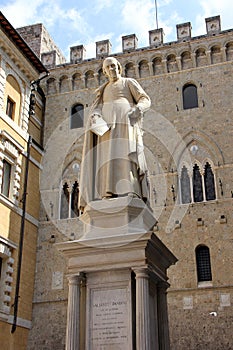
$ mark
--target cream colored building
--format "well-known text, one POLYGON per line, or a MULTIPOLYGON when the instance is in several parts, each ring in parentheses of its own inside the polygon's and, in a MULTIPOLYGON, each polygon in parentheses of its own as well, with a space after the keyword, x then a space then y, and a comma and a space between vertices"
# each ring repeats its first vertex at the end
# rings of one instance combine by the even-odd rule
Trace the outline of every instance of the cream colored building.
POLYGON ((14 349, 20 350, 26 348, 29 330, 31 326, 32 308, 36 255, 40 196, 39 191, 39 175, 41 168, 42 147, 43 141, 44 104, 45 98, 43 92, 38 88, 31 96, 32 88, 31 83, 39 78, 40 74, 45 75, 47 71, 40 61, 4 16, 0 13, 0 125, 0 345, 1 349, 6 350, 14 349))
MULTIPOLYGON (((138 48, 136 35, 122 36, 122 53, 111 53, 111 44, 107 39, 96 43, 96 58, 86 60, 83 44, 70 49, 70 62, 64 65, 54 59, 56 55, 49 49, 42 58, 50 70, 50 76, 41 83, 46 99, 44 138, 45 155, 41 164, 43 168, 41 179, 41 200, 34 295, 32 328, 29 336, 28 349, 61 350, 65 348, 67 293, 66 265, 63 256, 58 252, 55 243, 78 239, 82 234, 82 228, 77 207, 79 176, 84 129, 95 89, 105 81, 102 69, 103 58, 113 54, 122 64, 125 76, 136 78, 151 98, 153 107, 144 117, 144 141, 150 173, 151 193, 151 205, 158 222, 154 232, 179 260, 168 272, 169 278, 168 300, 171 350, 204 349, 213 350, 232 350, 232 293, 233 287, 232 262, 232 224, 233 182, 232 178, 233 158, 232 146, 233 118, 232 82, 233 74, 233 29, 221 30, 220 16, 206 18, 206 33, 198 37, 192 37, 190 22, 177 25, 177 42, 164 43, 162 29, 149 31, 148 47, 138 48)), ((30 28, 20 29, 24 39, 32 44, 33 40, 30 28)))

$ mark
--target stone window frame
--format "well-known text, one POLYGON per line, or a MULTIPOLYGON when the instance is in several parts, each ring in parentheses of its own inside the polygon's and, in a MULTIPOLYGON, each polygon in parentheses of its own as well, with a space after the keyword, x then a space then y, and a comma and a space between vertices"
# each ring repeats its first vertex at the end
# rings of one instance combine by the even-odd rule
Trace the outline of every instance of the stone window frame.
POLYGON ((212 278, 211 259, 210 250, 208 246, 204 244, 199 244, 195 249, 196 270, 198 287, 205 287, 212 286, 212 278), (199 253, 202 251, 202 254, 199 253))
POLYGON ((84 127, 84 105, 81 103, 76 103, 74 104, 73 104, 70 110, 70 129, 73 129, 80 128, 84 127), (75 107, 83 107, 77 112, 73 113, 73 111, 75 107), (74 118, 77 114, 78 116, 78 122, 76 121, 75 123, 75 118, 74 118), (82 122, 82 123, 80 122, 81 120, 82 122))
POLYGON ((198 108, 199 107, 198 94, 198 90, 197 85, 193 82, 188 82, 184 84, 182 88, 182 97, 183 109, 185 110, 189 109, 198 108), (194 99, 193 103, 191 104, 189 104, 187 100, 188 98, 189 97, 185 95, 185 90, 186 92, 188 88, 190 90, 191 87, 192 89, 192 91, 190 93, 189 98, 191 94, 192 95, 192 99, 194 99))
POLYGON ((5 203, 9 201, 18 206, 19 193, 20 185, 20 181, 22 169, 22 159, 21 154, 24 150, 22 146, 15 141, 6 131, 1 131, 0 134, 0 200, 5 203), (3 170, 4 159, 11 165, 11 169, 9 189, 9 195, 5 196, 2 192, 3 170))
POLYGON ((190 203, 190 204, 207 202, 215 200, 217 200, 217 192, 216 177, 214 169, 214 165, 212 161, 208 159, 205 159, 201 164, 198 160, 194 160, 191 165, 184 162, 180 165, 178 172, 178 180, 179 196, 179 200, 180 204, 185 204, 190 203), (194 195, 193 171, 195 166, 195 165, 197 165, 199 169, 201 177, 202 185, 202 189, 203 199, 201 200, 195 200, 194 195), (205 172, 207 163, 209 165, 212 171, 213 179, 213 193, 214 191, 215 198, 211 199, 208 199, 207 197, 205 177, 205 172), (190 202, 185 202, 181 199, 184 198, 184 197, 182 193, 182 185, 181 181, 182 177, 182 171, 185 167, 186 168, 190 183, 189 186, 190 194, 189 199, 190 197, 190 202))
POLYGON ((14 120, 15 114, 15 108, 16 104, 14 100, 9 96, 7 96, 6 109, 6 115, 13 120, 14 120))
POLYGON ((12 301, 12 286, 13 282, 14 264, 13 252, 17 249, 17 245, 11 241, 1 236, 0 237, 0 257, 2 260, 1 268, 0 287, 0 320, 4 321, 8 321, 11 309, 12 301))

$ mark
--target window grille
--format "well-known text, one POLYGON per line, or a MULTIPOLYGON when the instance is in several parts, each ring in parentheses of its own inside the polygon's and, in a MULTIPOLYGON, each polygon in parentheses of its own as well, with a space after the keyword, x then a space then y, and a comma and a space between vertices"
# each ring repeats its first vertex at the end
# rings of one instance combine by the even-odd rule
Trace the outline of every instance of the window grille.
POLYGON ((208 281, 212 281, 211 265, 210 258, 209 248, 206 246, 200 246, 196 248, 196 258, 197 272, 198 282, 208 281))

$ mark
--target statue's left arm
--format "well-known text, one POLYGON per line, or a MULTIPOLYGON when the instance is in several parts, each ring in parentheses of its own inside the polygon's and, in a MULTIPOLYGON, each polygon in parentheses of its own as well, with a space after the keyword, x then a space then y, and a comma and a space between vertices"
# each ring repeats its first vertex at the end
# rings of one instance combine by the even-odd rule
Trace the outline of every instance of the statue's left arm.
POLYGON ((137 110, 138 108, 142 113, 149 109, 151 105, 151 101, 150 98, 140 85, 135 79, 127 78, 128 85, 131 93, 135 102, 135 106, 137 110))

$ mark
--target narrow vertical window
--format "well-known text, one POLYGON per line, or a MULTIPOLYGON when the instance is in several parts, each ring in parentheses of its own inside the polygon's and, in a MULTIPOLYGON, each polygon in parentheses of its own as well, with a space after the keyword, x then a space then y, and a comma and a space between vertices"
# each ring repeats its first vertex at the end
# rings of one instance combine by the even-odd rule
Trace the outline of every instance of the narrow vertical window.
POLYGON ((194 84, 188 84, 183 87, 183 108, 185 109, 189 109, 198 107, 198 103, 197 88, 194 84))
POLYGON ((83 127, 84 117, 84 106, 81 104, 77 104, 72 107, 71 112, 70 129, 79 128, 83 127))
POLYGON ((205 170, 204 177, 205 188, 206 200, 212 200, 216 199, 215 189, 214 176, 214 175, 211 168, 210 164, 207 162, 205 166, 205 170))
POLYGON ((194 202, 199 202, 203 201, 203 193, 202 180, 202 176, 201 176, 199 168, 197 164, 195 164, 193 170, 193 194, 194 202))
POLYGON ((6 114, 12 119, 14 118, 15 102, 13 100, 8 97, 7 100, 6 110, 6 114))
POLYGON ((187 169, 184 165, 181 172, 180 184, 181 186, 181 200, 183 204, 192 202, 191 201, 191 197, 190 184, 190 180, 187 169))
POLYGON ((66 182, 63 186, 61 196, 61 201, 60 214, 60 218, 63 219, 68 218, 69 216, 69 187, 67 183, 66 182))
POLYGON ((208 247, 203 245, 204 246, 198 246, 196 249, 196 260, 197 272, 198 282, 208 281, 212 281, 211 265, 210 258, 209 248, 208 247))
POLYGON ((9 197, 10 189, 11 171, 11 164, 4 159, 3 162, 3 167, 2 184, 1 191, 4 196, 9 197))
POLYGON ((73 183, 71 198, 71 217, 73 218, 79 216, 78 204, 79 194, 79 190, 78 183, 76 180, 74 184, 73 183))

